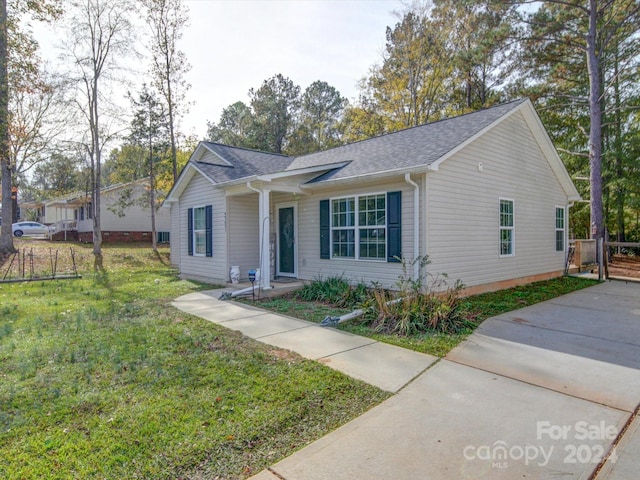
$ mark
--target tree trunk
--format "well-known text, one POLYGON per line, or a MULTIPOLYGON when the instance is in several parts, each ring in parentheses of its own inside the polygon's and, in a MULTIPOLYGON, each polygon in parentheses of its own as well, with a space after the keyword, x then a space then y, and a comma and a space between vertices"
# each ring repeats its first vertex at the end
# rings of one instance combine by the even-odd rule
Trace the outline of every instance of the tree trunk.
POLYGON ((591 237, 597 239, 604 238, 604 225, 602 195, 602 132, 601 85, 599 52, 597 50, 597 0, 589 0, 589 28, 587 36, 587 63, 589 78, 589 97, 590 119, 589 146, 590 181, 591 221, 591 237))
POLYGON ((6 255, 15 252, 12 234, 12 230, 11 226, 13 217, 11 196, 12 176, 9 149, 8 118, 8 86, 7 63, 8 46, 7 43, 7 17, 6 0, 0 0, 0 170, 2 190, 2 210, 1 214, 2 224, 0 228, 0 256, 6 255))
POLYGON ((103 271, 103 258, 101 248, 102 243, 101 226, 101 153, 99 133, 98 91, 98 82, 97 78, 98 74, 94 72, 94 78, 93 83, 91 113, 93 117, 93 123, 92 130, 94 173, 93 184, 93 203, 92 207, 93 211, 93 243, 94 265, 94 271, 103 271))
POLYGON ((625 242, 625 211, 626 185, 624 175, 624 155, 622 149, 622 137, 621 100, 620 93, 618 45, 616 45, 614 56, 614 103, 615 107, 614 114, 614 141, 616 181, 616 208, 617 242, 625 242))
POLYGON ((174 104, 171 85, 171 75, 170 62, 168 56, 168 45, 165 56, 167 92, 167 104, 168 108, 169 124, 171 148, 173 179, 174 185, 177 180, 178 175, 177 166, 177 150, 175 137, 174 114, 174 104))
POLYGON ((155 201, 155 180, 153 160, 153 144, 151 130, 152 132, 152 124, 151 126, 152 112, 150 107, 149 112, 149 165, 150 187, 150 192, 149 196, 150 200, 151 229, 152 241, 152 251, 158 253, 156 234, 155 201))

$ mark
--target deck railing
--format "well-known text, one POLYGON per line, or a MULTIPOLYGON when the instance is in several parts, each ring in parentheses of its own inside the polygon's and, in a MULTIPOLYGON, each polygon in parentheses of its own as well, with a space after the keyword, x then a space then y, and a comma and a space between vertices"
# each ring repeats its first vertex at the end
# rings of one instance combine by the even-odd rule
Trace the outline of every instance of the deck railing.
POLYGON ((74 220, 63 220, 55 223, 56 232, 65 231, 73 231, 77 230, 77 222, 74 220))

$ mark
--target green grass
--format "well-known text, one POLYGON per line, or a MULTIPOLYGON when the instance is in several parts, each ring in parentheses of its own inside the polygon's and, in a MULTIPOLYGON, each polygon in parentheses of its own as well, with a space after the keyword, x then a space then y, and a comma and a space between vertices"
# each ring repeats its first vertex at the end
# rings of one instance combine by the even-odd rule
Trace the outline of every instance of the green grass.
MULTIPOLYGON (((597 284, 597 281, 578 277, 560 277, 554 279, 484 294, 468 297, 461 300, 468 317, 478 324, 487 318, 528 306, 597 284)), ((443 357, 471 333, 472 329, 456 334, 446 334, 435 332, 427 332, 406 336, 379 333, 370 328, 361 321, 356 319, 338 326, 339 329, 355 334, 372 338, 376 340, 436 356, 443 357)), ((327 316, 339 316, 355 309, 358 305, 353 305, 349 308, 322 303, 302 300, 293 293, 281 298, 261 299, 256 306, 310 321, 319 322, 327 316)))
POLYGON ((242 303, 253 305, 278 313, 301 319, 318 323, 328 316, 339 316, 351 312, 353 308, 340 307, 316 301, 303 300, 292 294, 288 294, 284 296, 269 298, 267 297, 254 301, 249 298, 237 298, 242 303))
POLYGON ((598 281, 580 277, 563 276, 557 278, 489 293, 481 294, 464 299, 465 307, 474 317, 478 324, 487 318, 528 306, 598 284, 598 281))
POLYGON ((0 479, 134 478, 246 478, 360 414, 386 398, 389 394, 294 354, 250 340, 240 334, 173 309, 169 301, 182 294, 214 287, 181 280, 168 265, 168 250, 156 255, 147 248, 105 247, 105 273, 96 276, 91 271, 92 254, 88 247, 77 246, 83 279, 0 284, 0 479))

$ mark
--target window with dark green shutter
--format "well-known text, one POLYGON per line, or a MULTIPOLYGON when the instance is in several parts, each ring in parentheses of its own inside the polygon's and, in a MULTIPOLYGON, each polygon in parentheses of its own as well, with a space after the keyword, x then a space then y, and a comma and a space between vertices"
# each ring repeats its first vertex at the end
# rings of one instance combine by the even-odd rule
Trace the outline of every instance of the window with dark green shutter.
POLYGON ((193 208, 189 208, 187 217, 188 219, 188 255, 192 257, 194 253, 193 248, 194 241, 193 240, 193 208))
POLYGON ((387 260, 390 262, 400 262, 402 253, 401 230, 401 209, 402 211, 401 191, 394 192, 388 192, 387 197, 387 223, 388 245, 388 255, 387 260))
POLYGON ((401 192, 394 192, 353 196, 320 201, 320 242, 321 258, 325 259, 334 258, 348 258, 364 260, 385 260, 391 262, 398 262, 401 254, 401 192))
POLYGON ((320 259, 330 259, 330 217, 329 200, 321 200, 320 204, 320 259))
POLYGON ((212 206, 208 204, 205 208, 205 255, 208 257, 212 257, 213 251, 213 247, 212 214, 212 206))
POLYGON ((198 256, 204 256, 211 257, 213 253, 213 249, 212 208, 211 204, 206 206, 190 208, 188 210, 188 251, 189 255, 198 256))

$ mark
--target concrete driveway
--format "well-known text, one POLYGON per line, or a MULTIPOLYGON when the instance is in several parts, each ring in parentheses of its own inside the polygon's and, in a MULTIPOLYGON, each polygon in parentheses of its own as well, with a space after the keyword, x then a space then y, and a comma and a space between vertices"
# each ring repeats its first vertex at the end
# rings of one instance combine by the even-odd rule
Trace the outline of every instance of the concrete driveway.
POLYGON ((640 284, 608 282, 584 290, 487 320, 466 341, 387 401, 353 421, 257 475, 255 479, 272 480, 428 478, 432 479, 505 479, 524 478, 547 479, 636 479, 640 471, 640 421, 637 416, 640 402, 640 284))

